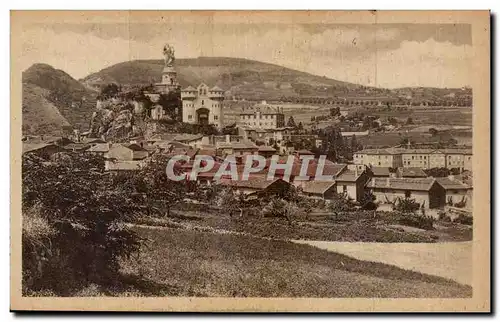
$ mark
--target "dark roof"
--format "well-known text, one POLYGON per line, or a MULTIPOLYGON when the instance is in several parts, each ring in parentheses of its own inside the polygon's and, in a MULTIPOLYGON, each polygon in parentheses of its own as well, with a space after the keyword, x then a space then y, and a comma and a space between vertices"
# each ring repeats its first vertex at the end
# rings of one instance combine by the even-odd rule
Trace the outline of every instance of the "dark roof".
POLYGON ((469 185, 454 179, 453 180, 447 177, 438 177, 440 178, 436 178, 436 180, 440 186, 441 185, 445 190, 452 190, 471 189, 473 188, 469 185))
POLYGON ((429 191, 432 186, 436 181, 432 178, 373 178, 367 183, 367 188, 390 189, 408 190, 421 191, 429 191))
POLYGON ((22 153, 24 154, 25 153, 31 152, 45 148, 50 146, 57 147, 57 145, 50 143, 23 143, 23 149, 22 153))

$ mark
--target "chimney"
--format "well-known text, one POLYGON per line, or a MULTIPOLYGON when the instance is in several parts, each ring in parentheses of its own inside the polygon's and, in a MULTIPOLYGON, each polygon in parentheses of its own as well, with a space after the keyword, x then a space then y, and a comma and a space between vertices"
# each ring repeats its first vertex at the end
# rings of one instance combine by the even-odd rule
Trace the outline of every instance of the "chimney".
POLYGON ((358 176, 358 167, 355 167, 355 178, 359 177, 358 176))
POLYGON ((410 141, 408 139, 407 145, 407 149, 410 149, 411 147, 410 141))
POLYGON ((226 143, 230 143, 231 142, 230 135, 228 134, 225 135, 226 143))
POLYGON ((390 177, 386 178, 386 187, 390 187, 390 178, 388 178, 390 177))

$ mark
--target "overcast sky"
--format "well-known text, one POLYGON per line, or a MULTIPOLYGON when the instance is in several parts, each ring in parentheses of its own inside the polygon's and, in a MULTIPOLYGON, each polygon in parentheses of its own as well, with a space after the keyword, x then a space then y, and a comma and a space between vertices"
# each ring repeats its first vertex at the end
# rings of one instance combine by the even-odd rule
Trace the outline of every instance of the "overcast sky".
POLYGON ((324 24, 295 25, 283 24, 183 24, 175 23, 135 24, 61 23, 57 24, 33 24, 25 27, 23 33, 23 51, 21 55, 22 68, 26 69, 34 63, 46 63, 63 70, 78 79, 117 63, 135 59, 162 59, 161 51, 164 44, 169 43, 175 47, 177 58, 189 58, 201 56, 238 57, 263 61, 344 81, 366 85, 392 88, 410 86, 459 87, 470 85, 471 61, 471 25, 449 24, 445 25, 427 24, 328 25, 324 24))

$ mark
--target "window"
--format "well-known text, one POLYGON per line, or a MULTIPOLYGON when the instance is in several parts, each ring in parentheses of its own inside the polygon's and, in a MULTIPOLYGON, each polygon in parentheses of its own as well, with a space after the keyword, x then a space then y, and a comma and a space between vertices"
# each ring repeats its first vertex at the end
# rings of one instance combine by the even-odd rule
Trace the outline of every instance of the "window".
POLYGON ((347 186, 345 185, 343 185, 343 191, 344 193, 347 192, 347 186))
POLYGON ((192 119, 192 115, 188 115, 188 119, 191 120, 192 119))
POLYGON ((424 160, 428 158, 426 156, 422 157, 424 158, 424 160))
POLYGON ((381 162, 378 162, 379 167, 381 164, 381 162))
POLYGON ((411 196, 411 191, 407 190, 406 192, 405 190, 405 198, 410 198, 411 196))
POLYGON ((414 156, 412 156, 412 160, 414 160, 414 156))
POLYGON ((204 105, 204 100, 202 100, 202 105, 204 105))
POLYGON ((418 158, 422 159, 424 157, 421 156, 418 158))
POLYGON ((218 120, 218 115, 214 115, 214 120, 218 120))

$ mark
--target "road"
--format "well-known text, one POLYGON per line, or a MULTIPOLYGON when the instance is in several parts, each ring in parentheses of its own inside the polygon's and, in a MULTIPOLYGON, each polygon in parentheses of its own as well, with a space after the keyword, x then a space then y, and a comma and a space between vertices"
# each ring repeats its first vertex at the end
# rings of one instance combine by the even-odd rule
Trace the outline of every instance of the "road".
POLYGON ((451 279, 463 284, 472 285, 472 242, 429 243, 357 243, 297 240, 296 243, 308 244, 323 249, 339 253, 362 260, 384 263, 397 266, 401 268, 451 279))

